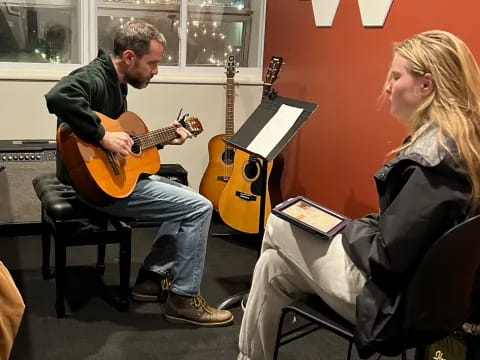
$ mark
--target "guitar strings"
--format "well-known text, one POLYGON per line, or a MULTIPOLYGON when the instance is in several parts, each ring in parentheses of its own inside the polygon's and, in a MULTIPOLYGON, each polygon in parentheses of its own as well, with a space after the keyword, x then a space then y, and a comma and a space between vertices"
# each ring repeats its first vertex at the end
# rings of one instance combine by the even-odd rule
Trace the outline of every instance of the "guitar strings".
POLYGON ((144 149, 154 146, 158 143, 163 143, 161 144, 167 143, 172 136, 176 133, 174 125, 163 129, 159 129, 145 134, 135 135, 131 135, 131 137, 134 142, 134 147, 138 149, 140 153, 144 149))

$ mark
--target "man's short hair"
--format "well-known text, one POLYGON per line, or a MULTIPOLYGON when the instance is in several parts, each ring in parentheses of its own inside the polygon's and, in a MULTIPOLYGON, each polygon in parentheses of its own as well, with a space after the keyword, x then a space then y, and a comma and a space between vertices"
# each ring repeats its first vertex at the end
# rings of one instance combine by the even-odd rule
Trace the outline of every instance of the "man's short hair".
POLYGON ((163 34, 151 24, 142 20, 132 20, 121 26, 115 34, 113 48, 113 55, 119 57, 126 50, 132 50, 140 58, 150 51, 150 41, 155 40, 159 42, 164 46, 166 45, 166 40, 163 34))

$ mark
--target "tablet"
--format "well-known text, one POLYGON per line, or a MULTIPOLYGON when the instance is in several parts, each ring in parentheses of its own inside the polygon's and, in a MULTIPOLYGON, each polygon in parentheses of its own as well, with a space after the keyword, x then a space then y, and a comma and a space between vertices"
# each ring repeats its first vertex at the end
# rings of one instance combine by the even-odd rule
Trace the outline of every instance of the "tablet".
POLYGON ((281 218, 291 223, 326 239, 330 239, 342 230, 351 219, 302 196, 297 196, 278 205, 272 209, 272 213, 281 218))

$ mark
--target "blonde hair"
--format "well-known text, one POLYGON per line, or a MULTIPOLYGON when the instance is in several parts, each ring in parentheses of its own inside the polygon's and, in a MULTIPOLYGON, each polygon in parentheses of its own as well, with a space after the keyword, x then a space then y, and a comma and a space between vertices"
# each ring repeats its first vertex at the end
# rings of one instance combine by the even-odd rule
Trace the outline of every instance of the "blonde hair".
MULTIPOLYGON (((406 122, 412 135, 410 143, 415 140, 417 131, 429 121, 439 126, 441 136, 450 136, 456 143, 457 149, 466 167, 472 188, 472 200, 474 208, 479 208, 480 202, 480 71, 472 54, 464 42, 449 32, 437 30, 422 32, 394 45, 394 52, 407 60, 407 71, 414 76, 419 77, 428 73, 432 75, 434 85, 432 91, 414 112, 412 116, 406 122)), ((440 143, 445 146, 444 138, 440 138, 440 143)))

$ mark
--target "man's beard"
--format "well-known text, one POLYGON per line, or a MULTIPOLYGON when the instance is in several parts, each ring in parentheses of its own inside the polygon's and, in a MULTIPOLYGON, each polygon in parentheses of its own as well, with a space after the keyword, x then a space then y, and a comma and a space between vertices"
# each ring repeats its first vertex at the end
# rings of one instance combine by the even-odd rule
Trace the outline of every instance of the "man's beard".
POLYGON ((141 89, 146 88, 149 82, 147 80, 143 80, 135 76, 132 76, 128 74, 125 75, 126 82, 132 86, 133 87, 139 89, 141 89))

